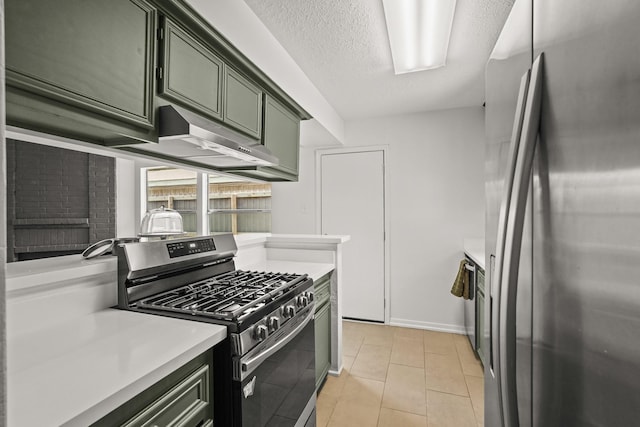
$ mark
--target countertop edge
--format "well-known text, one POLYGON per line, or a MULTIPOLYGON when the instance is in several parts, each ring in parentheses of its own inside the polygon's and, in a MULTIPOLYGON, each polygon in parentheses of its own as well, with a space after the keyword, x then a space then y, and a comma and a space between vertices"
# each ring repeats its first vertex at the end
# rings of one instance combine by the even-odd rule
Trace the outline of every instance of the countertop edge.
POLYGON ((335 245, 344 243, 350 240, 350 235, 332 235, 310 234, 275 234, 265 233, 256 235, 248 234, 235 236, 236 243, 239 249, 264 243, 266 246, 270 243, 291 244, 330 244, 335 245))

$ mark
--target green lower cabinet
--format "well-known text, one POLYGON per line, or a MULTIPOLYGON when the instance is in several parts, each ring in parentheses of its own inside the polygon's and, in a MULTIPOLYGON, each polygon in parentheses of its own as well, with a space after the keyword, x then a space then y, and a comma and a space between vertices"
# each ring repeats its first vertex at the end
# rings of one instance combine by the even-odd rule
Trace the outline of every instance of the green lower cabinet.
POLYGON ((316 358, 316 388, 318 389, 327 376, 330 365, 331 353, 331 344, 330 340, 331 332, 331 327, 330 304, 326 304, 316 312, 315 324, 316 358))
POLYGON ((91 426, 94 427, 104 427, 118 425, 129 427, 156 426, 213 426, 213 400, 212 377, 213 367, 212 363, 213 351, 207 351, 149 388, 142 393, 113 411, 91 426))
POLYGON ((6 0, 5 5, 5 28, 7 101, 6 112, 8 124, 108 145, 119 144, 125 134, 133 139, 129 143, 155 140, 156 134, 154 127, 154 81, 156 50, 156 8, 144 0, 61 0, 51 1, 29 0, 6 0))
POLYGON ((330 274, 322 278, 315 283, 314 295, 316 303, 315 319, 316 371, 316 389, 319 389, 326 377, 331 363, 331 315, 330 292, 330 274))
POLYGON ((479 356, 484 366, 485 360, 485 351, 486 345, 485 341, 484 328, 485 323, 484 316, 484 291, 479 289, 478 290, 478 296, 476 300, 476 316, 477 314, 476 322, 477 328, 476 335, 478 356, 479 356))
POLYGON ((477 278, 477 288, 476 311, 476 323, 477 327, 476 332, 477 352, 484 366, 485 363, 485 352, 486 348, 485 339, 486 334, 485 327, 485 305, 484 282, 484 271, 479 268, 477 278))

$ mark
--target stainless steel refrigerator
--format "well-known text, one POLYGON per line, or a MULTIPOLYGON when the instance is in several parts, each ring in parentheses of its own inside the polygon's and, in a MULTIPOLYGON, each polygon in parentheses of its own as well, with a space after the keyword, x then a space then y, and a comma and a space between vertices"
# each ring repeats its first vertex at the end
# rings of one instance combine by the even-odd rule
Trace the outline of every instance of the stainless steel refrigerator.
POLYGON ((640 157, 640 0, 517 0, 486 67, 486 265, 487 269, 486 328, 482 333, 488 352, 485 365, 485 426, 640 426, 640 273, 640 157))

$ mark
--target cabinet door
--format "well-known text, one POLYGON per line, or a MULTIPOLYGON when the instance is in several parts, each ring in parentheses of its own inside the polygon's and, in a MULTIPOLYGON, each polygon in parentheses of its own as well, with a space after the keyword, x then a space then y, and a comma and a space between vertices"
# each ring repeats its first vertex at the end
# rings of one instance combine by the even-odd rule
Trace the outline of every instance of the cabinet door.
POLYGON ((138 395, 123 404, 90 426, 99 427, 124 426, 128 427, 147 426, 211 426, 213 417, 213 351, 209 349, 162 379, 138 395))
POLYGON ((274 98, 266 95, 265 108, 265 121, 263 143, 279 160, 279 165, 274 168, 285 173, 289 174, 297 179, 298 173, 299 147, 299 142, 300 124, 299 119, 274 98))
POLYGON ((147 408, 126 423, 124 427, 141 427, 153 425, 161 426, 178 425, 202 425, 206 421, 208 409, 211 403, 210 388, 210 381, 211 373, 209 365, 204 365, 195 372, 186 378, 147 408))
MULTIPOLYGON (((98 114, 130 123, 149 127, 152 123, 155 50, 155 36, 156 18, 155 9, 143 0, 62 0, 50 1, 28 0, 6 0, 6 76, 8 85, 58 102, 88 110, 98 114)), ((8 105, 8 120, 12 122, 12 108, 8 105)))
POLYGON ((330 304, 327 303, 316 312, 315 321, 316 369, 316 389, 318 389, 326 377, 329 369, 331 356, 331 327, 330 304))
POLYGON ((213 118, 222 119, 223 69, 223 62, 208 49, 175 25, 167 20, 164 27, 163 52, 163 64, 164 69, 160 87, 161 94, 213 118))
POLYGON ((262 130, 262 91, 256 86, 234 70, 226 67, 225 105, 224 103, 224 122, 237 129, 257 139, 260 139, 262 130))

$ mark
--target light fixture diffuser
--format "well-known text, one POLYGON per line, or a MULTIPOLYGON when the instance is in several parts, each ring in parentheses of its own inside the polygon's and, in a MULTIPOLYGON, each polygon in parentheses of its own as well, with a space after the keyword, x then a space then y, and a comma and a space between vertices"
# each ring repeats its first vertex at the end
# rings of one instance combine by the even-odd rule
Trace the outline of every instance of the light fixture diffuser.
POLYGON ((437 68, 445 65, 450 35, 456 4, 456 0, 382 0, 393 59, 395 74, 400 74, 417 71, 437 68))

